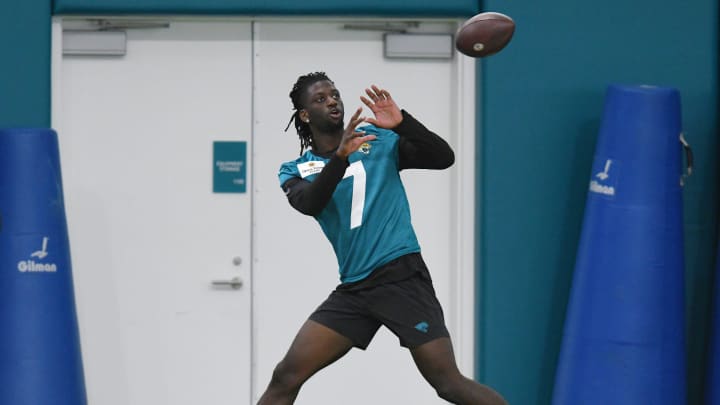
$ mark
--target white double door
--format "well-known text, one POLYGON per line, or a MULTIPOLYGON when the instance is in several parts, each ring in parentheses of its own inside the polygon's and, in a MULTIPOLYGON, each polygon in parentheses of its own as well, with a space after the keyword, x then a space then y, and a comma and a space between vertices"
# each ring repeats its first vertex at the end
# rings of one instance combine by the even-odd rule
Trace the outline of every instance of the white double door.
MULTIPOLYGON (((53 87, 53 126, 58 129, 88 396, 91 404, 114 405, 251 404, 257 400, 300 325, 338 282, 333 252, 313 219, 292 210, 276 183, 279 164, 298 155, 299 142, 294 131, 282 132, 293 111, 288 94, 298 75, 313 71, 326 71, 342 92, 348 112, 355 109, 364 88, 374 83, 388 88, 401 105, 450 141, 461 159, 474 154, 456 150, 472 146, 472 121, 460 113, 473 108, 462 86, 473 80, 465 59, 430 61, 383 59, 380 32, 345 30, 343 22, 249 21, 171 19, 169 28, 127 29, 127 53, 123 56, 62 56, 62 29, 83 23, 59 19, 54 22, 53 87), (214 193, 213 146, 218 140, 245 144, 245 192, 214 193)), ((472 354, 472 304, 471 287, 463 286, 472 280, 472 253, 462 248, 463 235, 472 235, 472 226, 460 220, 472 194, 472 164, 464 162, 445 172, 404 173, 417 231, 460 355, 472 354)), ((298 404, 441 403, 416 371, 410 357, 389 333, 381 332, 366 354, 354 350, 343 361, 349 364, 312 378, 299 397, 298 404)), ((427 30, 451 32, 457 24, 451 21, 423 23, 427 30)), ((460 365, 470 374, 473 359, 460 358, 460 365)))

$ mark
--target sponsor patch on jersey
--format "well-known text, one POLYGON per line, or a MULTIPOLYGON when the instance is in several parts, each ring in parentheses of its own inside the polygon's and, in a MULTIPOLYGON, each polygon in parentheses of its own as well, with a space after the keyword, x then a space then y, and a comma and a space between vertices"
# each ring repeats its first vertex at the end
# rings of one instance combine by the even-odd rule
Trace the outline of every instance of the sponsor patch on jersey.
POLYGON ((309 161, 297 164, 298 170, 302 178, 318 173, 323 169, 325 165, 325 161, 309 161))

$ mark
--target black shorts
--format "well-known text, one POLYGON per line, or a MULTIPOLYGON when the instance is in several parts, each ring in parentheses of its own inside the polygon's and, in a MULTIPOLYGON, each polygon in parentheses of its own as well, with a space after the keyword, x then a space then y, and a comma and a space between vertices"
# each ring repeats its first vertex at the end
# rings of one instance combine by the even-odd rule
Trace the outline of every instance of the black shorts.
POLYGON ((366 349, 380 326, 384 325, 399 338, 401 347, 413 348, 441 337, 449 337, 441 306, 436 296, 428 270, 419 254, 410 254, 395 260, 382 268, 383 272, 396 270, 408 274, 407 278, 362 288, 347 289, 340 286, 311 314, 310 319, 330 328, 351 340, 356 348, 366 349), (415 271, 407 271, 410 265, 415 271), (397 266, 405 267, 400 270, 397 266))

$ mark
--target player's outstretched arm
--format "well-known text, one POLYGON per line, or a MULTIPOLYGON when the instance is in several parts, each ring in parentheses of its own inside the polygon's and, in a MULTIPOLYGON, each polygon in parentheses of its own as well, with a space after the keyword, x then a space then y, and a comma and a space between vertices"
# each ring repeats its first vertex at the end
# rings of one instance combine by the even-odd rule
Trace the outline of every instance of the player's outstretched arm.
POLYGON ((392 129, 400 136, 399 147, 399 151, 400 169, 418 168, 419 169, 434 169, 438 170, 447 168, 453 165, 455 159, 453 150, 445 140, 435 133, 428 129, 405 110, 402 110, 403 119, 400 125, 392 129))
POLYGON ((435 169, 444 169, 451 166, 454 162, 454 153, 448 144, 441 137, 429 130, 418 121, 403 110, 399 108, 388 91, 373 85, 365 91, 368 97, 360 96, 361 100, 374 114, 375 118, 366 118, 365 121, 381 128, 394 130, 401 138, 399 147, 400 159, 400 169, 414 168, 435 169))

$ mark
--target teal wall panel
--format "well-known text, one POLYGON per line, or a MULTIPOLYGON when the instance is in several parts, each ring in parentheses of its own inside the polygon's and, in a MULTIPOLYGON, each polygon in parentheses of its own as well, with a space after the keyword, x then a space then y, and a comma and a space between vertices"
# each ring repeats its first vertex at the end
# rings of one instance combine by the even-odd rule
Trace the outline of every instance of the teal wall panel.
POLYGON ((696 171, 685 187, 685 221, 687 284, 689 404, 700 404, 704 378, 711 281, 714 266, 718 197, 718 103, 717 0, 698 0, 678 6, 677 1, 638 0, 631 2, 558 0, 550 2, 486 0, 484 9, 504 12, 516 19, 517 29, 512 43, 501 53, 485 60, 482 66, 482 136, 479 148, 481 178, 478 183, 480 200, 480 259, 478 336, 480 344, 477 365, 480 378, 507 395, 510 403, 529 405, 550 403, 569 290, 571 284, 591 165, 607 84, 612 83, 667 85, 678 88, 682 94, 684 127, 695 152, 696 171))
POLYGON ((0 127, 47 127, 50 123, 50 62, 51 0, 2 0, 0 4, 0 73, 0 127))
POLYGON ((289 15, 297 14, 308 15, 331 15, 442 16, 469 16, 479 11, 478 1, 473 0, 447 0, 443 1, 423 0, 408 1, 404 0, 366 0, 361 2, 328 0, 317 0, 300 2, 293 0, 55 0, 54 13, 59 14, 198 14, 289 15))

